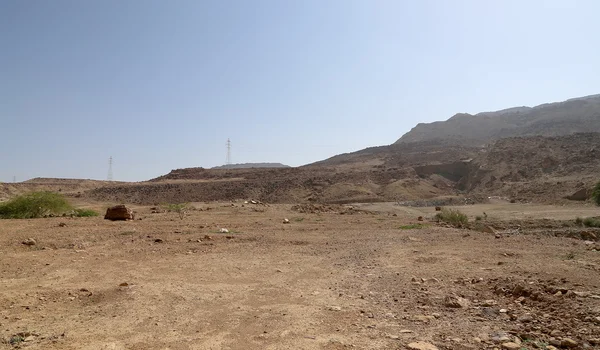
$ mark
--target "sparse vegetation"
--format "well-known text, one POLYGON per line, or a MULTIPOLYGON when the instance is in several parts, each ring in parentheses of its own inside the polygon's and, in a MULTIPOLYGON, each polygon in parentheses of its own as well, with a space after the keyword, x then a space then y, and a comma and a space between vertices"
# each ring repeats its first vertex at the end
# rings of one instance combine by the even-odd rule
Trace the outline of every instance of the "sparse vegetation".
POLYGON ((588 227, 596 227, 600 228, 600 217, 590 217, 584 218, 578 217, 575 219, 575 223, 577 226, 588 227))
POLYGON ((67 213, 73 211, 73 208, 63 196, 57 193, 49 192, 34 192, 16 197, 0 205, 0 218, 7 219, 22 219, 39 218, 52 215, 59 216, 67 213))
POLYGON ((4 203, 0 204, 0 218, 5 219, 25 219, 38 218, 52 216, 60 216, 91 217, 100 215, 95 210, 79 208, 75 209, 61 194, 43 191, 41 192, 33 192, 16 197, 4 203))
POLYGON ((589 217, 584 219, 583 220, 583 225, 586 227, 596 227, 600 228, 600 217, 589 217))
POLYGON ((483 218, 482 216, 476 216, 475 219, 476 221, 480 221, 484 219, 483 218))
POLYGON ((20 335, 13 335, 8 341, 9 344, 15 346, 17 346, 23 342, 24 342, 24 337, 20 335))
POLYGON ((426 225, 417 223, 416 224, 412 224, 400 226, 399 229, 404 230, 417 229, 421 229, 426 227, 426 225))
POLYGON ((440 213, 436 214, 435 219, 439 222, 444 222, 458 228, 466 227, 468 223, 468 219, 467 215, 463 213, 458 210, 452 209, 442 208, 440 213))
POLYGON ((568 253, 567 253, 565 257, 566 260, 574 260, 576 256, 574 252, 572 251, 568 253))
POLYGON ((74 210, 75 216, 80 217, 94 217, 99 215, 99 213, 93 210, 89 209, 84 209, 80 208, 74 210))
POLYGON ((188 204, 189 203, 182 203, 178 204, 166 204, 162 206, 169 212, 174 212, 178 214, 181 220, 183 220, 187 212, 188 212, 190 208, 188 204))
POLYGON ((600 180, 594 187, 592 191, 591 197, 594 202, 599 206, 600 206, 600 180))

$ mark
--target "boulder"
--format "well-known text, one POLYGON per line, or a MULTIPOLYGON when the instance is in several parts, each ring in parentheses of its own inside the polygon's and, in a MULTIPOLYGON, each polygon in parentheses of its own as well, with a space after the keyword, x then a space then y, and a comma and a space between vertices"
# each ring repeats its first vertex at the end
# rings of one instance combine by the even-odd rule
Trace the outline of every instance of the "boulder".
POLYGON ((588 189, 584 188, 577 191, 571 195, 564 198, 571 200, 584 201, 591 197, 591 191, 588 189))
POLYGON ((111 220, 111 221, 124 220, 134 220, 134 214, 132 210, 124 205, 116 205, 118 206, 114 206, 107 209, 104 219, 111 220))

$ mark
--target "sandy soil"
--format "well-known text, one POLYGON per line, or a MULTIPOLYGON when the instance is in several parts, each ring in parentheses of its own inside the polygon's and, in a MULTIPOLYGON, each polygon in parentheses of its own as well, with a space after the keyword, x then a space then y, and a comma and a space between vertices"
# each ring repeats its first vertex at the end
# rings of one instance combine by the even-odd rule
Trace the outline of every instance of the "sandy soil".
MULTIPOLYGON (((493 234, 439 227, 432 223, 415 221, 419 212, 432 216, 435 209, 390 207, 383 212, 366 213, 349 211, 309 214, 292 211, 290 205, 243 205, 239 203, 200 204, 182 220, 174 213, 151 213, 150 207, 135 207, 139 221, 111 222, 98 218, 61 218, 0 221, 0 328, 1 348, 54 349, 404 349, 490 349, 513 346, 509 342, 518 342, 516 349, 587 348, 600 348, 600 255, 598 242, 537 235, 504 235, 499 239, 493 234), (31 237, 37 244, 29 246, 21 243, 31 237), (429 343, 433 347, 418 347, 417 341, 429 343), (219 228, 227 228, 230 233, 220 233, 219 228)), ((485 211, 491 216, 505 219, 515 215, 577 217, 593 211, 588 207, 533 207, 514 204, 510 206, 469 207, 472 215, 485 211)))

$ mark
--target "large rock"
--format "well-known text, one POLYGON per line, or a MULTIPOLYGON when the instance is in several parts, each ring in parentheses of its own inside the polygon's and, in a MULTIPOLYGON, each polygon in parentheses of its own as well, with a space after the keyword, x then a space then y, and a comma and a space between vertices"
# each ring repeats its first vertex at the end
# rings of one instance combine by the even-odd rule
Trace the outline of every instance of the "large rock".
POLYGON ((564 198, 571 200, 584 201, 591 197, 591 191, 588 189, 584 188, 577 191, 571 195, 564 198))
POLYGON ((107 209, 104 219, 115 221, 118 220, 133 220, 134 218, 134 214, 132 210, 128 208, 124 205, 116 205, 118 206, 114 206, 107 209))

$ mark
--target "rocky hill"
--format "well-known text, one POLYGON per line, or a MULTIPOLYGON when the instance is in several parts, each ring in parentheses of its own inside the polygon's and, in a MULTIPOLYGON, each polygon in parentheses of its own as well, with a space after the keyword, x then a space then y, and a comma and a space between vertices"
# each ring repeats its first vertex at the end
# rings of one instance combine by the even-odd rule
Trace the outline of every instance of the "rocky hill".
POLYGON ((230 164, 219 166, 217 166, 210 169, 237 169, 260 168, 290 168, 288 167, 290 166, 279 163, 242 163, 238 164, 230 164))
POLYGON ((562 102, 545 104, 531 108, 527 107, 516 107, 494 112, 486 112, 473 115, 465 113, 456 114, 448 120, 430 123, 420 123, 398 140, 396 144, 442 140, 459 144, 475 146, 484 144, 502 138, 524 136, 554 136, 567 135, 580 132, 600 132, 600 95, 590 96, 572 99, 562 102))
MULTIPOLYGON (((457 188, 471 194, 482 194, 488 196, 507 196, 521 201, 552 202, 568 197, 581 190, 591 189, 596 182, 600 180, 600 133, 579 133, 579 134, 551 137, 521 137, 501 139, 485 147, 469 164, 464 177, 457 182, 457 188)), ((588 197, 584 195, 578 199, 584 199, 588 197)))

